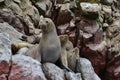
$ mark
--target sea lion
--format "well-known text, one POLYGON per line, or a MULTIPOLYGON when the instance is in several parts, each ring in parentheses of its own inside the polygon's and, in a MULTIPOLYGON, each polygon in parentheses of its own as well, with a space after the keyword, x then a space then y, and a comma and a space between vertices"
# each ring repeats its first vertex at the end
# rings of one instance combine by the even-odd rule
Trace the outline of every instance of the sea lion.
POLYGON ((73 49, 73 45, 72 44, 69 40, 68 35, 60 35, 59 38, 60 38, 61 46, 61 54, 59 59, 58 62, 59 63, 58 66, 67 71, 69 71, 73 72, 68 66, 68 64, 67 55, 70 49, 73 49))
POLYGON ((52 20, 49 18, 45 18, 41 17, 40 20, 39 24, 41 29, 42 29, 42 35, 41 39, 39 43, 40 44, 36 46, 31 49, 29 49, 26 53, 27 55, 32 57, 42 63, 49 62, 55 63, 59 58, 61 53, 61 46, 59 37, 57 35, 56 29, 54 24, 52 20))
POLYGON ((67 67, 68 67, 67 56, 66 45, 68 40, 67 36, 68 37, 67 35, 60 35, 59 38, 60 38, 61 46, 61 53, 60 60, 63 65, 67 67))
POLYGON ((75 71, 76 65, 76 61, 79 57, 79 48, 76 47, 72 49, 72 51, 71 49, 67 55, 68 67, 73 71, 75 71))
POLYGON ((65 44, 66 50, 67 52, 71 50, 72 48, 73 50, 73 45, 71 41, 69 39, 68 35, 65 37, 67 37, 67 41, 66 46, 65 44))
POLYGON ((26 42, 21 42, 17 43, 12 43, 11 45, 12 53, 15 54, 16 54, 16 52, 20 49, 24 47, 28 47, 29 48, 33 46, 33 45, 26 42))

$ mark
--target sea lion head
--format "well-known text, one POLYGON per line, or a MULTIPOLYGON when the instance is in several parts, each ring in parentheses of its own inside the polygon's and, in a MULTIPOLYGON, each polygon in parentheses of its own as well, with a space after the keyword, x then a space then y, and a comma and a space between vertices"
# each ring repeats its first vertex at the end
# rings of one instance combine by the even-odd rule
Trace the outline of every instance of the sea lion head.
POLYGON ((45 18, 42 16, 41 15, 39 25, 43 32, 43 33, 47 33, 55 31, 55 26, 53 22, 50 18, 45 18))
POLYGON ((60 36, 60 41, 62 46, 66 44, 68 40, 68 35, 60 35, 59 38, 60 36))

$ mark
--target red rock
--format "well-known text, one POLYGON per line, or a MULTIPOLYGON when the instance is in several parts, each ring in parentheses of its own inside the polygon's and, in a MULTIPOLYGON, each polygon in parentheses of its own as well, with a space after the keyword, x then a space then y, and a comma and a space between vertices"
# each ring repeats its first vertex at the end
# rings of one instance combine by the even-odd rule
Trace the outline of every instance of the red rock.
POLYGON ((115 57, 112 61, 109 62, 106 68, 105 74, 103 78, 103 79, 108 80, 120 80, 120 56, 117 56, 119 57, 115 57))
POLYGON ((0 62, 0 75, 3 74, 7 74, 9 71, 10 64, 4 60, 0 62))
POLYGON ((69 26, 68 22, 67 24, 61 25, 56 28, 58 28, 57 32, 58 30, 58 34, 65 34, 66 32, 67 27, 69 27, 69 26))
POLYGON ((69 39, 74 45, 75 43, 76 35, 75 31, 76 33, 75 29, 74 31, 71 31, 67 34, 69 35, 69 39))
MULTIPOLYGON (((11 53, 10 49, 11 49, 10 45, 10 41, 8 35, 9 34, 1 33, 0 34, 0 75, 4 74, 8 74, 9 73, 9 69, 11 64, 11 53)), ((2 24, 1 27, 3 27, 2 24)))
POLYGON ((80 30, 84 31, 88 33, 95 33, 99 28, 99 26, 97 22, 95 21, 97 20, 92 20, 85 19, 81 20, 78 26, 79 26, 80 30))
POLYGON ((70 22, 72 18, 72 17, 69 11, 65 10, 63 10, 59 12, 56 25, 59 26, 59 25, 63 25, 70 22))
POLYGON ((103 40, 102 42, 103 38, 103 33, 104 32, 100 31, 99 26, 97 22, 94 20, 84 19, 80 21, 77 25, 77 26, 80 30, 80 36, 79 41, 80 41, 79 45, 80 51, 80 56, 83 57, 84 57, 90 60, 93 66, 96 73, 100 76, 102 74, 105 67, 106 61, 106 44, 103 40))
POLYGON ((8 79, 11 80, 46 80, 46 79, 41 68, 41 64, 37 61, 27 56, 22 55, 18 54, 19 55, 14 55, 12 58, 12 65, 10 73, 8 79))
POLYGON ((104 70, 106 62, 106 55, 105 51, 106 53, 105 49, 100 52, 92 50, 88 47, 83 47, 80 54, 81 56, 86 58, 90 60, 94 68, 95 72, 99 75, 101 75, 103 70, 104 70))
POLYGON ((100 30, 98 30, 98 31, 94 33, 94 43, 101 43, 99 42, 103 41, 103 32, 100 30))
POLYGON ((6 75, 0 75, 0 80, 7 80, 6 75))

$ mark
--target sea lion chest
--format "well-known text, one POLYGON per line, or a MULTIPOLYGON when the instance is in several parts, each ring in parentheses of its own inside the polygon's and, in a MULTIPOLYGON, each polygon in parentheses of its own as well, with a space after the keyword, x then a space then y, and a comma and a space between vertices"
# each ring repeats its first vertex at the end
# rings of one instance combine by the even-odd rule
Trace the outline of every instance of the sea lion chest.
POLYGON ((39 43, 40 47, 39 45, 40 50, 39 48, 41 55, 41 61, 42 63, 46 62, 50 62, 55 63, 58 59, 60 57, 61 49, 60 41, 58 36, 54 34, 50 34, 46 36, 42 35, 44 36, 41 40, 40 45, 39 43))

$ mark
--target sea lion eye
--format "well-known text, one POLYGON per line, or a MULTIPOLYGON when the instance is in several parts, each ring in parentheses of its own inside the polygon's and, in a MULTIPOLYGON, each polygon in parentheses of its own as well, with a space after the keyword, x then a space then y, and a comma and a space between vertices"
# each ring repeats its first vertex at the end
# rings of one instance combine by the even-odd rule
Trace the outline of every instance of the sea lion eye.
POLYGON ((49 23, 47 20, 46 23, 49 23))

